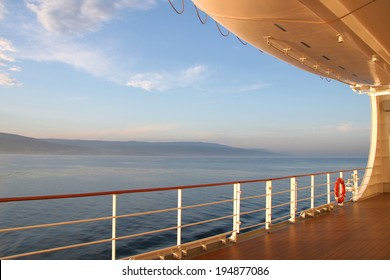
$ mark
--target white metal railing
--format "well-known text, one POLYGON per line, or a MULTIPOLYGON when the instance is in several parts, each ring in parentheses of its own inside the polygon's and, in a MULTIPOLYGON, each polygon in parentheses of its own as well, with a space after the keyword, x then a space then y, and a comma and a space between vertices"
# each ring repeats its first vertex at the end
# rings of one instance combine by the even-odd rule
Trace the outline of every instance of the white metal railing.
MULTIPOLYGON (((190 243, 196 242, 196 238, 187 235, 186 242, 183 242, 183 232, 193 227, 202 227, 202 232, 213 231, 213 225, 223 222, 222 233, 218 233, 217 236, 225 236, 232 242, 236 242, 239 233, 257 229, 271 230, 273 224, 286 221, 294 223, 298 217, 312 216, 323 210, 333 208, 331 187, 338 177, 344 178, 347 173, 351 174, 350 178, 346 180, 346 188, 349 193, 347 199, 356 201, 357 197, 360 178, 359 173, 367 169, 355 169, 275 178, 210 184, 148 189, 126 190, 106 192, 28 197, 0 198, 0 203, 19 203, 21 208, 26 201, 39 200, 66 199, 80 197, 112 196, 112 211, 111 216, 38 224, 0 229, 0 239, 3 243, 7 239, 6 234, 23 231, 97 222, 102 221, 111 221, 111 236, 99 240, 75 243, 69 245, 45 248, 29 252, 16 252, 0 257, 2 259, 10 259, 35 256, 41 254, 94 245, 111 243, 111 256, 113 260, 118 258, 117 248, 120 241, 160 234, 174 231, 176 236, 176 243, 168 247, 170 252, 176 251, 175 256, 180 259, 190 243), (135 195, 142 193, 147 193, 151 195, 156 192, 177 192, 177 205, 173 207, 154 210, 150 209, 118 215, 118 196, 135 195), (170 225, 169 216, 165 217, 168 221, 157 222, 156 226, 162 223, 165 227, 152 229, 146 228, 138 232, 131 228, 131 222, 125 227, 130 229, 124 234, 118 235, 118 220, 123 219, 132 219, 141 218, 146 221, 151 215, 162 214, 166 215, 170 213, 176 220, 175 225, 170 225), (191 190, 202 190, 202 194, 206 199, 215 188, 223 188, 223 193, 216 199, 191 204, 191 190), (200 209, 204 209, 201 219, 196 216, 195 212, 200 209), (184 206, 183 197, 189 198, 190 203, 184 206), (233 185, 233 196, 224 190, 230 190, 233 185), (230 228, 226 224, 231 218, 232 224, 230 228)), ((128 259, 133 257, 121 254, 120 258, 128 259)), ((205 237, 213 239, 213 234, 205 237)), ((162 259, 165 253, 160 253, 162 259)), ((155 203, 158 204, 158 196, 155 203)))

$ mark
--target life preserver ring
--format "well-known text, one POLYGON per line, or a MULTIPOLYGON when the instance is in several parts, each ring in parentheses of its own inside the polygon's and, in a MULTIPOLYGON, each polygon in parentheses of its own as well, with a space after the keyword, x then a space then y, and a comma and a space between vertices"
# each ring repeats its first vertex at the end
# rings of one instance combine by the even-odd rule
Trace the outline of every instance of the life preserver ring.
POLYGON ((343 203, 345 198, 346 192, 345 183, 343 179, 342 178, 338 178, 335 183, 334 190, 335 199, 339 204, 343 203))

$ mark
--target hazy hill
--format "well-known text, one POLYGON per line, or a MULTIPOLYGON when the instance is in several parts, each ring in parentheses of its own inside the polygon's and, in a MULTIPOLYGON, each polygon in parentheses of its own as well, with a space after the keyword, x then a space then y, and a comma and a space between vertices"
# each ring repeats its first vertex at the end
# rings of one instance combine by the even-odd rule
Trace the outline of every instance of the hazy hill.
POLYGON ((219 144, 199 142, 151 142, 129 141, 102 141, 80 140, 50 139, 40 139, 4 133, 0 133, 0 154, 58 154, 71 155, 75 154, 86 155, 126 155, 149 156, 199 155, 222 156, 257 156, 276 155, 266 150, 247 149, 237 148, 219 144))
POLYGON ((91 153, 94 151, 85 147, 70 146, 65 144, 61 144, 53 143, 39 139, 11 134, 1 133, 0 131, 0 154, 86 154, 91 153))

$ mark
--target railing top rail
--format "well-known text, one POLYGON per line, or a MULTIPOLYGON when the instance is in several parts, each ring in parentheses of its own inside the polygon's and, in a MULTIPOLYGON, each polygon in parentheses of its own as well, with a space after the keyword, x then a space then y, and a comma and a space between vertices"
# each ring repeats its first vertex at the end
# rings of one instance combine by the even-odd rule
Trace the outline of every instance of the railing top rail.
POLYGON ((239 183, 242 184, 282 180, 293 178, 305 177, 314 175, 315 176, 335 173, 340 172, 350 172, 356 170, 362 170, 371 169, 368 167, 366 168, 361 168, 341 170, 322 172, 305 174, 293 175, 278 177, 258 179, 223 182, 207 184, 201 184, 189 185, 175 186, 154 188, 136 189, 117 190, 97 192, 79 193, 68 194, 46 195, 36 196, 16 197, 12 197, 0 198, 0 203, 11 202, 23 201, 46 200, 87 197, 97 196, 118 195, 122 194, 141 193, 162 191, 166 191, 182 189, 189 189, 210 187, 214 187, 230 185, 239 183))

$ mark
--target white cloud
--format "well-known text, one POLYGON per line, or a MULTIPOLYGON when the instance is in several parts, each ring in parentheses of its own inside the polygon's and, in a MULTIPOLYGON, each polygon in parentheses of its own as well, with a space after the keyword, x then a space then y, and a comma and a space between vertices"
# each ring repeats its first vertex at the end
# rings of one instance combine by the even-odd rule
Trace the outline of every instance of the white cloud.
POLYGON ((0 51, 16 52, 15 51, 15 50, 10 41, 4 38, 1 38, 0 36, 0 51))
POLYGON ((15 86, 19 86, 20 84, 21 83, 17 80, 11 77, 8 73, 0 72, 0 85, 3 86, 9 86, 7 87, 15 86))
POLYGON ((0 0, 0 20, 3 20, 5 17, 5 10, 6 12, 5 8, 4 1, 2 0, 0 0))
POLYGON ((137 74, 131 77, 129 81, 127 82, 127 86, 141 88, 147 91, 151 91, 155 89, 162 91, 167 89, 167 87, 164 82, 164 76, 167 76, 167 74, 151 73, 144 73, 140 74, 137 74))
POLYGON ((170 73, 166 72, 156 73, 142 73, 131 76, 127 82, 127 86, 132 87, 141 88, 147 91, 151 91, 155 90, 160 91, 165 91, 171 89, 185 87, 190 85, 202 79, 207 69, 207 67, 203 65, 196 65, 196 66, 185 69, 177 73, 170 73))
MULTIPOLYGON (((14 18, 11 27, 9 23, 9 32, 16 33, 18 52, 16 58, 44 62, 58 62, 70 65, 76 69, 85 71, 97 77, 103 77, 108 80, 124 85, 127 79, 126 70, 122 67, 128 67, 131 61, 124 61, 116 55, 114 43, 109 40, 96 42, 96 36, 91 38, 87 36, 89 32, 98 31, 102 25, 120 16, 121 12, 125 9, 148 10, 157 5, 157 0, 35 0, 26 0, 25 4, 29 12, 14 18), (14 20, 23 18, 24 21, 14 20)), ((8 64, 13 61, 13 56, 9 55, 14 50, 9 41, 0 40, 0 67, 7 67, 7 72, 17 72, 21 69, 16 66, 3 65, 6 59, 8 64)))
POLYGON ((26 5, 31 16, 23 16, 26 21, 14 21, 12 27, 17 36, 17 56, 12 53, 16 51, 8 40, 0 40, 0 70, 6 73, 19 72, 20 68, 14 63, 14 55, 19 60, 32 60, 40 62, 58 62, 70 65, 78 70, 82 70, 96 77, 102 77, 113 82, 150 91, 154 90, 163 91, 187 86, 201 79, 207 68, 201 64, 175 73, 162 72, 158 73, 147 72, 135 74, 128 79, 130 66, 133 62, 132 57, 128 55, 124 58, 117 54, 115 42, 110 40, 97 42, 95 34, 87 36, 87 32, 97 31, 105 23, 119 17, 124 9, 148 10, 157 5, 157 0, 114 0, 110 1, 104 0, 26 0, 26 5), (29 19, 29 25, 25 23, 29 19))
POLYGON ((349 132, 354 130, 355 129, 353 125, 352 124, 348 122, 344 122, 344 123, 339 124, 341 125, 336 126, 336 130, 340 132, 349 132))
POLYGON ((1 53, 0 51, 0 60, 6 61, 8 62, 12 62, 16 60, 12 57, 4 53, 1 53))
MULTIPOLYGON (((16 61, 15 60, 15 59, 12 55, 15 51, 15 50, 12 44, 9 40, 0 37, 0 85, 3 86, 16 86, 20 85, 20 82, 13 78, 6 70, 8 70, 14 72, 20 72, 21 68, 17 66, 14 65, 9 67, 7 63, 16 61)), ((1 6, 0 4, 0 8, 1 10, 1 6)))
POLYGON ((22 72, 21 67, 17 66, 11 66, 9 69, 10 71, 15 72, 21 72, 21 70, 22 72))
POLYGON ((82 42, 64 39, 48 34, 39 34, 39 32, 35 30, 31 30, 30 34, 27 37, 29 44, 24 43, 19 46, 18 55, 18 59, 23 59, 32 60, 40 62, 58 62, 70 65, 76 69, 81 70, 98 77, 103 77, 109 80, 112 78, 115 67, 115 63, 114 59, 106 54, 103 48, 99 48, 88 42, 82 42))
POLYGON ((113 19, 120 9, 130 8, 131 9, 145 10, 150 9, 156 5, 156 0, 77 0, 30 0, 27 4, 28 8, 35 13, 39 22, 45 29, 51 33, 63 35, 66 34, 81 34, 98 30, 101 26, 103 24, 113 19))
POLYGON ((257 83, 247 84, 242 86, 235 91, 238 92, 246 92, 257 91, 271 86, 271 84, 269 84, 261 82, 255 82, 257 83))

